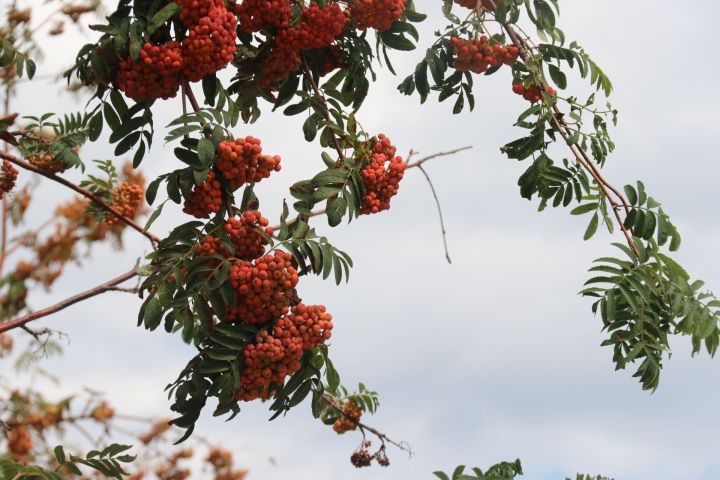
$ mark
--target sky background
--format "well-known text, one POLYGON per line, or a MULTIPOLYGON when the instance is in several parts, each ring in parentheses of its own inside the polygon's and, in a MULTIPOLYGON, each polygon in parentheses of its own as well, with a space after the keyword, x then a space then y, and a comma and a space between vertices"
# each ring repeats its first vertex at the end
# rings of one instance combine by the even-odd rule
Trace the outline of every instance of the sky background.
MULTIPOLYGON (((369 131, 386 133, 402 153, 412 149, 426 154, 472 144, 473 150, 427 164, 443 205, 453 265, 446 264, 434 202, 421 172, 409 170, 390 211, 330 230, 321 217, 313 224, 356 261, 347 286, 304 277, 298 289, 306 303, 324 303, 335 318, 330 352, 346 386, 362 381, 381 394, 381 411, 365 420, 393 438, 410 442, 416 454, 412 459, 391 448, 392 467, 357 470, 347 460, 359 441, 358 435, 339 436, 313 419, 306 404, 270 424, 266 404, 247 405, 240 416, 228 423, 204 414, 196 432, 238 452, 238 461, 251 470, 251 479, 372 479, 431 478, 432 470, 451 470, 457 464, 484 466, 521 457, 528 479, 560 479, 579 471, 629 480, 720 479, 719 361, 691 357, 688 338, 673 339, 673 359, 665 365, 659 390, 644 393, 629 371, 613 372, 612 351, 602 347, 601 321, 590 312, 590 302, 578 296, 592 259, 612 253, 611 242, 620 240, 603 231, 590 242, 581 241, 587 219, 572 217, 563 209, 536 213, 538 203, 520 199, 515 182, 526 167, 501 155, 499 147, 523 133, 511 125, 527 104, 510 90, 510 71, 476 79, 476 111, 452 116, 451 105, 400 96, 395 87, 421 57, 435 30, 444 25, 439 2, 417 0, 417 7, 431 16, 420 26, 422 51, 392 55, 400 78, 383 71, 359 117, 369 131)), ((667 0, 562 0, 560 28, 586 48, 614 82, 613 105, 620 110, 620 124, 612 131, 618 147, 606 167, 606 177, 619 186, 642 179, 651 195, 662 202, 683 235, 683 247, 676 256, 691 273, 719 290, 720 230, 717 223, 720 132, 716 83, 720 68, 708 46, 714 45, 720 3, 709 0, 674 2, 667 0)), ((161 331, 150 333, 135 327, 139 301, 128 294, 109 293, 34 323, 64 331, 70 338, 65 355, 44 365, 63 380, 58 392, 72 392, 86 385, 106 392, 119 411, 142 415, 167 416, 169 404, 163 389, 193 355, 193 349, 161 331)), ((264 216, 277 219, 288 185, 321 169, 320 148, 302 139, 301 118, 267 114, 255 125, 239 126, 235 134, 259 136, 266 152, 282 156, 283 170, 258 186, 264 216)), ((52 293, 33 292, 32 304, 39 308, 125 272, 148 248, 147 240, 127 230, 124 251, 108 246, 93 249, 83 269, 69 268, 52 293)), ((64 95, 48 81, 25 84, 12 108, 28 115, 81 109, 85 102, 64 95)), ((141 167, 150 178, 176 167, 171 148, 162 146, 162 126, 181 110, 178 99, 158 104, 156 145, 141 167)), ((80 44, 95 38, 91 31, 74 32, 62 41, 49 44, 37 74, 55 73, 68 66, 80 44)), ((69 193, 44 181, 29 216, 41 220, 69 193)), ((152 230, 161 234, 187 218, 178 209, 167 209, 152 230)), ((83 159, 112 158, 112 149, 102 140, 83 149, 83 159)), ((569 92, 588 93, 586 83, 572 75, 569 92)), ((10 363, 0 362, 0 375, 10 375, 10 363)))

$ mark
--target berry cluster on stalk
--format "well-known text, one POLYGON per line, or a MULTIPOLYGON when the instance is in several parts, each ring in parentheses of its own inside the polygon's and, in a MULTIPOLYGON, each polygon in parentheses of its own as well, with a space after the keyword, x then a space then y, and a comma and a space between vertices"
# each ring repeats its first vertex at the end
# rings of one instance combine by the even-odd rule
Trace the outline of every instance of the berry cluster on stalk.
MULTIPOLYGON (((543 92, 538 86, 534 84, 527 87, 521 83, 514 83, 512 87, 514 93, 523 96, 524 99, 529 101, 532 103, 536 103, 542 100, 542 96, 543 92)), ((557 95, 557 93, 552 87, 548 86, 546 92, 549 96, 553 97, 557 95)))
POLYGON ((405 8, 405 0, 351 0, 349 4, 350 16, 360 30, 365 30, 369 28, 373 28, 380 32, 388 30, 391 27, 392 23, 401 17, 405 8))
POLYGON ((490 44, 487 36, 484 35, 472 40, 467 40, 457 37, 453 37, 450 39, 455 55, 454 68, 460 72, 464 72, 469 71, 475 73, 483 73, 492 67, 497 68, 503 65, 512 65, 517 59, 519 54, 519 50, 515 45, 507 46, 503 46, 497 43, 490 44))
MULTIPOLYGON (((261 140, 250 136, 244 138, 222 141, 216 146, 216 155, 215 166, 226 183, 227 193, 233 193, 247 183, 256 183, 270 176, 272 172, 281 171, 281 158, 277 156, 262 155, 261 140)), ((212 169, 203 183, 195 185, 184 203, 184 212, 199 218, 206 218, 219 211, 223 203, 223 191, 219 176, 212 169)))
POLYGON ((343 413, 333 424, 333 430, 340 435, 350 431, 356 430, 362 415, 362 410, 356 403, 351 400, 347 400, 343 406, 343 413))
POLYGON ((164 99, 175 97, 184 78, 191 81, 197 81, 224 68, 234 57, 236 49, 236 29, 237 20, 234 14, 226 8, 223 0, 177 0, 180 7, 180 20, 187 29, 187 33, 180 41, 172 40, 158 44, 146 41, 136 59, 131 56, 119 61, 115 83, 118 88, 131 98, 142 101, 151 101, 160 98, 164 99))
MULTIPOLYGON (((140 185, 129 182, 123 182, 120 186, 115 189, 113 193, 113 201, 111 206, 118 211, 125 217, 132 219, 137 215, 139 209, 142 207, 144 199, 144 189, 140 185)), ((120 218, 111 213, 106 220, 105 223, 110 226, 114 225, 120 222, 120 218)))
POLYGON ((371 214, 390 209, 390 199, 398 193, 399 184, 403 177, 407 164, 400 156, 396 156, 396 147, 392 145, 389 138, 383 134, 379 134, 377 138, 372 141, 372 148, 367 165, 360 171, 365 191, 361 208, 361 214, 371 214))

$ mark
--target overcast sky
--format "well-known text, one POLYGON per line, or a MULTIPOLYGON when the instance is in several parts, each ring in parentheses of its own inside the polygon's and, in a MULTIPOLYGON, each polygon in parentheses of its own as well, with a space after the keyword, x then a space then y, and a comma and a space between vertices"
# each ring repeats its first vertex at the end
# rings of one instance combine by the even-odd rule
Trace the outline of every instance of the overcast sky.
MULTIPOLYGON (((500 155, 499 147, 522 133, 511 125, 527 104, 511 92, 509 71, 476 81, 477 110, 453 117, 450 105, 400 96, 394 88, 422 56, 421 51, 392 56, 401 78, 382 72, 360 116, 366 129, 387 134, 402 153, 412 148, 425 154, 470 144, 474 150, 434 161, 427 167, 443 203, 453 264, 445 263, 435 207, 428 186, 418 171, 409 171, 390 212, 365 218, 331 231, 321 218, 315 223, 340 248, 350 253, 356 263, 347 286, 304 277, 298 289, 306 303, 324 303, 335 318, 330 351, 347 387, 361 381, 381 393, 381 410, 366 422, 411 445, 417 454, 412 458, 390 449, 391 467, 356 471, 347 460, 360 439, 350 433, 341 437, 312 419, 307 404, 270 424, 265 404, 250 405, 229 424, 205 414, 196 431, 240 453, 238 459, 251 470, 251 479, 300 479, 305 480, 430 478, 434 469, 450 470, 459 463, 482 466, 520 457, 529 479, 561 479, 576 472, 601 473, 623 480, 720 479, 718 417, 720 361, 691 357, 687 338, 676 339, 657 392, 644 393, 629 372, 614 372, 609 348, 601 348, 601 321, 590 313, 590 302, 577 296, 593 259, 613 252, 606 231, 590 242, 581 241, 586 222, 561 210, 536 213, 536 205, 520 198, 515 184, 525 167, 500 155)), ((679 2, 666 0, 562 0, 560 28, 584 46, 615 82, 612 104, 620 110, 620 124, 612 131, 618 148, 607 164, 606 175, 617 186, 643 179, 650 194, 662 202, 683 235, 684 245, 677 258, 695 275, 720 291, 720 233, 717 222, 720 133, 716 113, 720 104, 716 83, 720 72, 717 56, 708 53, 715 44, 720 3, 710 0, 679 2)), ((126 294, 114 293, 82 303, 35 324, 65 331, 71 340, 64 356, 45 365, 63 379, 63 392, 88 385, 106 392, 120 411, 160 416, 170 413, 164 389, 194 353, 178 339, 162 332, 150 333, 135 327, 139 301, 126 294)), ((265 151, 283 156, 283 170, 259 185, 263 213, 276 219, 289 185, 322 169, 319 146, 303 141, 299 119, 267 114, 255 125, 237 127, 237 135, 261 137, 265 151)), ((125 250, 95 248, 83 270, 69 268, 51 295, 36 291, 32 304, 38 308, 125 272, 149 247, 144 239, 128 230, 125 250)), ((69 97, 57 96, 58 88, 35 82, 23 88, 14 108, 24 114, 69 110, 69 97)), ((53 73, 68 65, 84 38, 75 34, 61 45, 53 44, 38 73, 53 73)), ((163 148, 159 131, 156 145, 141 167, 150 177, 176 167, 171 148, 163 148)), ((439 1, 418 0, 417 5, 431 16, 420 28, 423 48, 432 41, 432 32, 443 24, 439 1)), ((59 187, 44 185, 30 215, 38 219, 66 195, 59 187)), ((167 211, 154 229, 161 233, 187 218, 177 209, 167 211)), ((111 158, 112 150, 102 141, 83 149, 83 159, 111 158)), ((159 105, 157 127, 179 112, 179 99, 159 105)), ((572 76, 569 91, 588 92, 584 82, 572 76)))

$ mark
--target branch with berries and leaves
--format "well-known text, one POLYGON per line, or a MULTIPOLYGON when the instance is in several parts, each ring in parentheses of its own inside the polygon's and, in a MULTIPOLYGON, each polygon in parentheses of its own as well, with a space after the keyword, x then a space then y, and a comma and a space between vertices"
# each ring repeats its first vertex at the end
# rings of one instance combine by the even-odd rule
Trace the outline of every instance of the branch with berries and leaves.
MULTIPOLYGON (((309 274, 346 282, 354 261, 310 224, 323 215, 330 227, 389 210, 407 170, 416 167, 431 185, 445 241, 445 226, 435 188, 423 165, 427 160, 463 150, 443 152, 413 161, 401 158, 389 137, 362 123, 362 107, 380 67, 395 73, 392 56, 415 49, 420 37, 414 24, 425 20, 411 0, 247 0, 237 3, 221 0, 121 1, 103 23, 90 27, 101 36, 82 48, 65 77, 95 91, 85 111, 73 115, 29 117, 27 127, 10 129, 16 117, 0 118, 0 138, 27 160, 6 153, 0 177, 0 196, 14 188, 19 166, 73 189, 90 200, 80 211, 108 229, 122 222, 151 239, 154 247, 141 267, 51 307, 2 323, 0 329, 9 330, 116 287, 124 281, 140 275, 138 326, 177 334, 197 351, 168 389, 175 426, 186 430, 180 441, 188 439, 210 399, 217 403, 213 415, 237 416, 244 402, 268 401, 273 420, 309 398, 313 415, 340 433, 358 429, 364 437, 352 460, 356 466, 387 465, 386 435, 360 422, 360 416, 377 408, 377 396, 362 386, 352 395, 341 385, 327 346, 335 322, 325 305, 306 303, 301 296, 301 280, 309 274), (263 216, 255 187, 281 169, 281 156, 264 153, 261 139, 236 133, 275 111, 302 118, 302 137, 319 145, 316 171, 291 185, 277 223, 263 216), (165 148, 171 148, 177 163, 147 185, 130 181, 131 172, 146 161, 156 135, 153 110, 159 101, 173 101, 178 113, 164 129, 165 148), (68 168, 85 168, 76 150, 87 142, 99 141, 106 126, 115 157, 132 153, 132 166, 122 184, 112 161, 95 162, 104 177, 90 175, 77 186, 59 176, 68 168), (161 238, 148 232, 169 201, 181 206, 188 219, 161 238), (165 195, 143 228, 136 223, 144 197, 150 206, 165 195), (374 433, 382 445, 371 455, 364 432, 374 433)), ((434 93, 440 102, 454 98, 452 113, 475 108, 474 90, 481 75, 508 74, 508 88, 529 103, 514 124, 527 132, 500 149, 508 158, 529 164, 517 182, 522 198, 539 200, 539 210, 569 206, 571 215, 590 217, 583 237, 590 240, 602 226, 623 236, 618 255, 599 257, 581 294, 593 298, 593 312, 600 314, 617 369, 633 364, 644 389, 656 389, 671 335, 690 335, 695 354, 703 347, 714 356, 720 343, 720 302, 668 255, 680 247, 678 228, 640 181, 620 189, 607 180, 601 171, 615 147, 608 129, 617 122, 617 112, 605 98, 613 91, 609 77, 577 42, 568 43, 558 26, 558 0, 442 0, 442 10, 449 24, 439 32, 416 67, 398 86, 402 95, 418 94, 423 104, 434 93), (597 89, 587 100, 564 94, 572 69, 597 89), (520 25, 531 25, 538 35, 528 35, 520 25)), ((32 76, 32 63, 10 44, 0 43, 3 65, 12 62, 32 76)), ((522 471, 518 462, 491 467, 493 476, 510 479, 522 471)), ((17 270, 6 280, 11 290, 28 271, 17 270)), ((472 477, 459 467, 454 478, 488 478, 479 468, 472 477)), ((22 299, 2 317, 14 316, 25 307, 22 299)))

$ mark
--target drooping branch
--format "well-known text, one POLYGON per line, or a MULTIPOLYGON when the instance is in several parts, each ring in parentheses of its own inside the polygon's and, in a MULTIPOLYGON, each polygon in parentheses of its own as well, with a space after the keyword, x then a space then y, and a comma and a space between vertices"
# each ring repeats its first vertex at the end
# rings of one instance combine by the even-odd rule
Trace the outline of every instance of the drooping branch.
MULTIPOLYGON (((393 445, 412 456, 413 452, 409 445, 405 442, 398 442, 393 440, 383 433, 373 427, 361 422, 357 422, 358 427, 363 431, 367 431, 373 434, 380 440, 382 444, 388 443, 393 445)), ((355 423, 355 419, 349 416, 338 402, 333 398, 328 395, 323 395, 322 399, 327 405, 341 415, 354 423, 355 423)))
POLYGON ((147 231, 141 226, 104 201, 93 193, 61 177, 51 173, 46 172, 39 168, 12 155, 4 153, 0 153, 0 158, 8 161, 24 169, 36 173, 67 187, 92 201, 108 212, 114 215, 123 223, 137 231, 147 238, 153 243, 159 243, 161 239, 155 235, 147 231))
MULTIPOLYGON (((557 106, 553 105, 552 125, 566 142, 577 161, 593 178, 610 204, 614 215, 620 228, 624 235, 629 246, 637 256, 641 255, 632 238, 631 234, 625 226, 619 212, 623 208, 627 213, 629 209, 628 202, 618 189, 609 184, 601 174, 598 168, 594 165, 592 160, 585 150, 576 144, 571 144, 569 140, 571 136, 563 119, 564 115, 557 106)), ((503 28, 519 51, 520 57, 525 61, 532 59, 532 55, 527 44, 515 30, 512 24, 505 22, 500 22, 503 28)), ((534 71, 538 88, 547 94, 549 91, 547 82, 540 72, 534 71)), ((486 0, 493 11, 497 8, 494 0, 486 0)))
POLYGON ((30 322, 49 315, 56 313, 69 307, 79 302, 96 296, 109 291, 116 291, 118 285, 136 276, 137 274, 137 266, 133 269, 109 281, 90 289, 70 297, 53 305, 20 317, 0 323, 0 333, 2 333, 25 325, 30 322))

